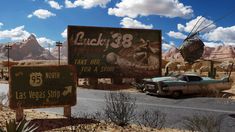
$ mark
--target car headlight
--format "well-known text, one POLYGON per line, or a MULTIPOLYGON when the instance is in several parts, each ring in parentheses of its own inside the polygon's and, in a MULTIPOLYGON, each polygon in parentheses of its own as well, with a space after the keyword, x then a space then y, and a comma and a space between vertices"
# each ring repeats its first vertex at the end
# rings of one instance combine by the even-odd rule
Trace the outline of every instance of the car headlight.
POLYGON ((163 87, 162 90, 167 91, 170 89, 167 87, 163 87))

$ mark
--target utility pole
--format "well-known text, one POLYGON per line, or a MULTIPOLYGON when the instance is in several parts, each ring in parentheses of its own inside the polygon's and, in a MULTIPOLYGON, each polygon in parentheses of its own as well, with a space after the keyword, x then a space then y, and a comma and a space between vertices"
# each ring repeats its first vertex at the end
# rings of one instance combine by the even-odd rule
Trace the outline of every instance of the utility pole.
POLYGON ((51 54, 50 50, 50 46, 52 45, 48 44, 49 54, 50 55, 51 54))
POLYGON ((10 58, 9 55, 10 55, 9 52, 12 47, 13 46, 10 46, 9 44, 4 47, 7 49, 8 64, 8 77, 9 75, 9 66, 10 68, 9 59, 10 58))
POLYGON ((59 40, 57 43, 56 41, 56 45, 58 48, 58 65, 60 65, 60 48, 62 45, 62 44, 59 40))

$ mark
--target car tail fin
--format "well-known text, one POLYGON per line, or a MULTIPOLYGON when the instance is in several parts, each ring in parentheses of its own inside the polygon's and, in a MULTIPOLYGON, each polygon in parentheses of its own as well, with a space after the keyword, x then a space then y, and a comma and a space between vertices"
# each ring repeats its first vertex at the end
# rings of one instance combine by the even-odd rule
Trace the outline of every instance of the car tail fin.
POLYGON ((229 82, 229 76, 225 76, 220 79, 225 82, 229 82))

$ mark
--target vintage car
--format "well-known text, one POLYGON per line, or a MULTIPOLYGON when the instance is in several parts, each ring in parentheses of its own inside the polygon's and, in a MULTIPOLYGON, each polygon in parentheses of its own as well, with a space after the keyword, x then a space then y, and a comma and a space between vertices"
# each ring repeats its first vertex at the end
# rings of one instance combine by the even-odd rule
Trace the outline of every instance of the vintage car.
POLYGON ((197 94, 208 91, 215 91, 219 92, 225 90, 227 90, 231 88, 231 82, 229 82, 229 77, 224 77, 219 80, 217 80, 207 77, 201 77, 195 74, 180 74, 182 75, 173 76, 161 77, 147 78, 143 79, 141 84, 136 84, 137 87, 142 89, 144 92, 151 93, 162 96, 169 95, 176 98, 180 97, 183 94, 197 94))

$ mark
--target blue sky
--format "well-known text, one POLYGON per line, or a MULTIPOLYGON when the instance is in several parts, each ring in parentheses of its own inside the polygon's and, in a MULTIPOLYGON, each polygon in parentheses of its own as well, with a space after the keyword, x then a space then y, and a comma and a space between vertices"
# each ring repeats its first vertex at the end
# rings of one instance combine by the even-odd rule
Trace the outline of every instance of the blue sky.
POLYGON ((231 14, 222 20, 214 23, 206 30, 200 33, 200 37, 207 46, 214 46, 224 44, 235 45, 235 1, 233 0, 183 0, 0 0, 0 43, 19 41, 26 38, 31 34, 35 34, 40 44, 46 48, 48 44, 53 44, 57 41, 62 41, 66 40, 66 29, 67 25, 101 26, 105 27, 144 28, 153 29, 158 29, 162 30, 162 34, 164 41, 163 48, 167 49, 173 46, 179 46, 195 24, 197 20, 204 21, 198 29, 206 26, 225 14, 233 10, 231 14))

